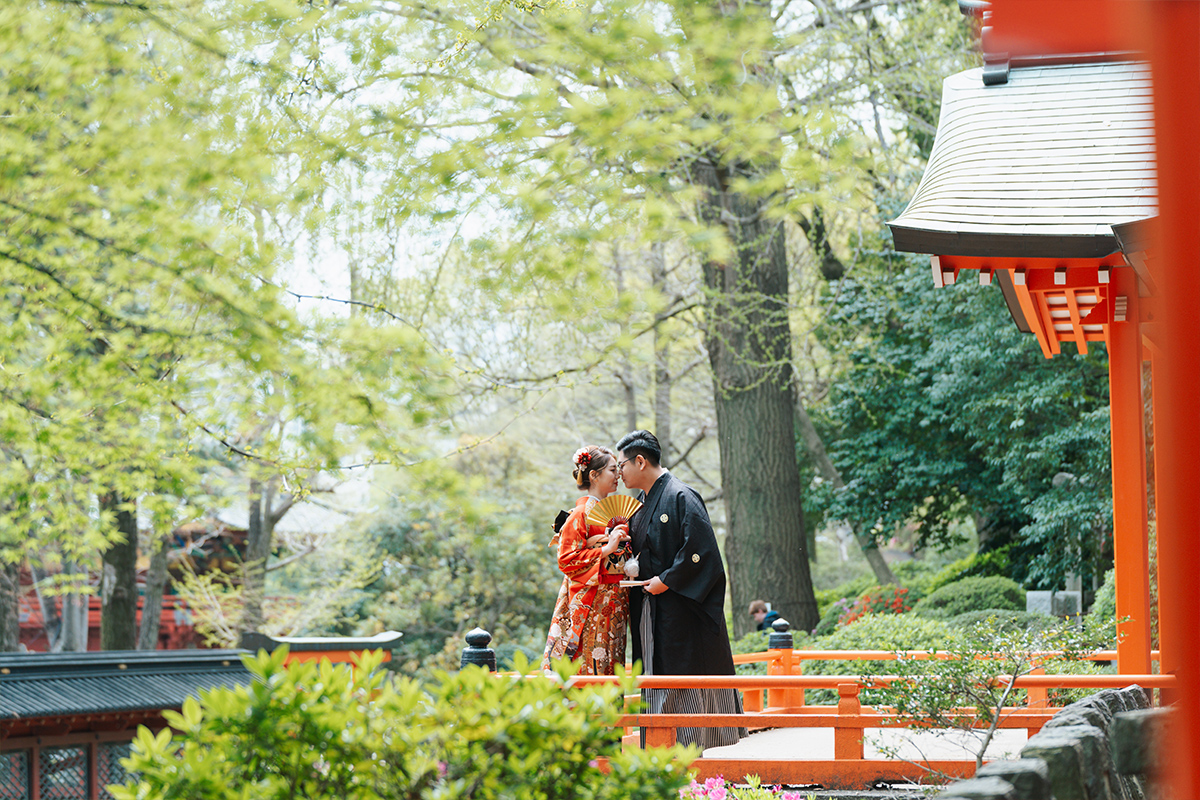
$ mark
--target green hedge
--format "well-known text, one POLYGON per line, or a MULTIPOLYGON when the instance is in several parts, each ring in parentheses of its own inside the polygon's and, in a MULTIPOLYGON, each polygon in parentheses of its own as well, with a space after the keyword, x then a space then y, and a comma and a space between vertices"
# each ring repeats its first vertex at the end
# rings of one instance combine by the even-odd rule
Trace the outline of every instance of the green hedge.
MULTIPOLYGON (((809 640, 802 649, 823 650, 882 650, 887 651, 944 649, 952 638, 952 631, 944 622, 914 617, 911 613, 899 615, 868 615, 826 636, 809 640)), ((869 676, 895 673, 896 661, 831 661, 816 660, 804 662, 804 674, 869 676)), ((837 699, 836 691, 831 689, 806 690, 806 702, 820 704, 835 704, 837 699)), ((863 703, 871 704, 871 690, 864 690, 863 703)))
POLYGON ((1047 631, 1061 623, 1060 619, 1052 616, 1035 612, 1018 611, 1011 609, 987 609, 983 610, 966 612, 945 620, 947 625, 957 629, 967 629, 989 621, 1000 631, 1021 630, 1047 631))
MULTIPOLYGON (((309 662, 283 666, 284 648, 273 654, 244 659, 256 679, 247 687, 202 692, 200 700, 187 699, 181 713, 165 712, 171 728, 156 735, 141 727, 128 766, 142 780, 111 791, 117 800, 282 800, 301 797, 307 800, 424 800, 464 798, 475 800, 546 800, 568 796, 588 800, 660 800, 676 797, 688 783, 687 767, 694 752, 683 749, 623 751, 612 724, 620 714, 622 687, 565 690, 551 679, 516 680, 498 677, 476 667, 442 675, 428 688, 378 669, 381 656, 369 656, 358 669, 309 662), (595 759, 607 757, 611 771, 602 774, 595 759)), ((516 667, 523 672, 529 667, 518 655, 516 667)))
POLYGON ((968 578, 946 585, 935 591, 915 606, 912 613, 923 618, 945 620, 968 612, 995 609, 1009 609, 1022 612, 1025 608, 1025 590, 1017 583, 1009 579, 997 576, 968 578))

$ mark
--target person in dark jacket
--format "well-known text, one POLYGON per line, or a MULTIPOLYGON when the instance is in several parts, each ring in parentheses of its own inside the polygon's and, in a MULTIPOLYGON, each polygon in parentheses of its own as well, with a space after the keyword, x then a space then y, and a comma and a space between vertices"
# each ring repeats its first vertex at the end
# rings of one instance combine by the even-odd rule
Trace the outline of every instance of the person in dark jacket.
POLYGON ((757 630, 769 632, 773 630, 771 626, 774 622, 780 618, 780 614, 776 611, 769 609, 764 601, 760 600, 755 600, 750 603, 749 609, 749 613, 755 620, 757 624, 757 630))
MULTIPOLYGON (((628 434, 618 442, 618 473, 627 487, 644 492, 644 504, 630 519, 631 545, 638 562, 638 579, 646 584, 630 590, 630 617, 633 661, 641 663, 644 675, 735 675, 724 612, 726 574, 706 508, 701 496, 662 467, 659 442, 650 431, 640 430, 628 434)), ((651 689, 642 691, 647 713, 742 713, 741 698, 735 689, 651 689)), ((734 744, 746 731, 742 728, 679 728, 676 740, 681 744, 697 744, 703 748, 734 744)))

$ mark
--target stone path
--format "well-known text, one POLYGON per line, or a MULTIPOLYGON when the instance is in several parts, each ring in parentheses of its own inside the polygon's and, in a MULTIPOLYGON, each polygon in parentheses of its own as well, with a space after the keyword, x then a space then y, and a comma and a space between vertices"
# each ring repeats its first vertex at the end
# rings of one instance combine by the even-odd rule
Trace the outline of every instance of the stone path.
MULTIPOLYGON (((777 728, 753 733, 735 745, 707 749, 703 755, 709 758, 763 760, 800 758, 816 760, 834 758, 834 737, 832 728, 777 728)), ((864 755, 868 759, 882 759, 881 747, 896 748, 901 759, 923 760, 974 759, 975 750, 970 735, 960 731, 942 730, 916 731, 888 729, 866 729, 864 755)), ((997 732, 985 754, 985 759, 1015 758, 1028 737, 1024 729, 1002 729, 997 732)))

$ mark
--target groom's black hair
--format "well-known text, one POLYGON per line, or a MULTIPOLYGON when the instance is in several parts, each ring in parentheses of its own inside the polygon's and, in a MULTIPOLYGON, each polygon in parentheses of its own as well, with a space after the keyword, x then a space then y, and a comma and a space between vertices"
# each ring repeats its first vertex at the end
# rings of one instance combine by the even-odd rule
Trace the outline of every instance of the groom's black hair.
POLYGON ((661 459, 661 448, 659 442, 652 432, 646 430, 636 430, 625 435, 616 445, 616 450, 624 454, 625 458, 632 458, 640 454, 655 466, 659 466, 661 459))

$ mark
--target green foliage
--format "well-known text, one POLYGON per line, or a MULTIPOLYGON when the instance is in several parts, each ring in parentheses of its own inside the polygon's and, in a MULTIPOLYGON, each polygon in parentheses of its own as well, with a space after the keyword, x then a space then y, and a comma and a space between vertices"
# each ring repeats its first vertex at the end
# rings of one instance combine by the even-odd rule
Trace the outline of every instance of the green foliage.
POLYGON ((1089 614, 1099 618, 1111 618, 1115 620, 1116 616, 1115 568, 1105 573, 1103 582, 1094 599, 1089 614))
POLYGON ((864 574, 850 581, 840 584, 832 589, 816 592, 819 609, 823 614, 839 599, 852 599, 857 597, 864 591, 875 584, 874 576, 870 574, 864 574))
MULTIPOLYGON (((825 650, 857 650, 880 651, 941 650, 952 640, 953 632, 945 623, 936 620, 920 618, 910 613, 899 615, 868 615, 825 636, 812 639, 804 649, 825 650)), ((834 661, 812 660, 804 661, 804 674, 866 676, 896 674, 896 660, 864 661, 834 661)), ((809 702, 824 704, 836 704, 836 691, 828 689, 806 690, 806 697, 809 702)), ((865 689, 862 695, 864 704, 875 704, 874 689, 865 689)))
MULTIPOLYGON (((732 654, 741 654, 765 652, 768 648, 769 631, 752 631, 737 639, 730 638, 732 654)), ((767 662, 757 662, 755 663, 737 665, 736 672, 740 675, 767 675, 767 662)), ((802 642, 807 635, 803 632, 792 631, 794 643, 802 642)))
POLYGON ((655 800, 676 795, 687 782, 687 752, 682 750, 623 752, 611 726, 620 712, 621 687, 569 689, 550 679, 518 680, 499 678, 476 667, 444 675, 426 691, 410 679, 393 679, 379 668, 381 657, 368 655, 356 669, 308 662, 283 667, 284 650, 245 659, 256 679, 248 688, 210 690, 186 702, 181 713, 167 712, 171 727, 155 736, 142 727, 127 765, 141 780, 112 791, 117 800, 165 800, 203 797, 207 800, 282 800, 301 796, 313 800, 390 800, 394 798, 540 799, 569 796, 599 800, 655 800), (607 758, 611 771, 604 775, 596 766, 597 758, 607 758))
POLYGON ((1009 554, 1012 549, 1012 544, 982 553, 977 552, 948 564, 922 584, 925 596, 945 586, 969 577, 1010 576, 1011 566, 1009 554))
POLYGON ((547 543, 551 532, 548 524, 538 530, 519 512, 474 502, 451 488, 445 498, 431 494, 421 499, 388 502, 366 525, 361 538, 377 551, 380 567, 377 579, 365 587, 357 613, 359 628, 366 631, 390 629, 404 632, 401 648, 395 652, 395 668, 406 673, 428 675, 432 670, 453 668, 458 662, 466 632, 479 625, 492 633, 499 659, 507 665, 519 652, 534 661, 540 660, 553 607, 562 578, 547 543))
POLYGON ((239 49, 248 35, 260 49, 271 28, 250 5, 148 3, 91 8, 85 4, 5 5, 0 13, 0 117, 13 122, 0 129, 0 276, 6 290, 0 337, 4 387, 0 395, 0 485, 7 500, 0 509, 0 558, 55 569, 64 562, 87 567, 117 536, 112 509, 94 513, 96 494, 125 498, 119 510, 149 507, 159 532, 172 528, 182 505, 211 491, 206 474, 216 461, 233 456, 244 470, 283 476, 300 493, 314 470, 338 466, 342 456, 391 458, 410 447, 410 431, 444 409, 447 392, 441 358, 413 329, 400 323, 302 316, 281 284, 295 252, 293 160, 313 144, 299 115, 281 114, 270 83, 281 75, 239 49))
POLYGON ((870 264, 839 284, 829 325, 820 330, 827 347, 844 354, 848 363, 842 379, 833 385, 828 402, 813 416, 846 483, 845 491, 828 494, 825 516, 853 522, 883 538, 907 523, 917 523, 923 545, 936 546, 954 539, 954 524, 965 517, 976 521, 981 548, 995 548, 1010 542, 1011 577, 1037 584, 1060 586, 1067 570, 1086 575, 1105 562, 1112 528, 1106 361, 1103 347, 1091 346, 1087 355, 1065 353, 1046 360, 1033 337, 1018 332, 997 289, 961 283, 941 289, 931 286, 927 267, 894 258, 885 263, 870 264))
POLYGON ((1056 617, 1035 612, 1020 611, 1006 608, 993 608, 966 612, 945 619, 947 626, 957 629, 967 629, 986 622, 1002 632, 1017 630, 1044 631, 1061 625, 1062 620, 1056 617))
POLYGON ((839 626, 839 620, 850 611, 854 604, 853 600, 846 598, 839 598, 826 608, 812 634, 816 637, 826 636, 836 630, 839 626))
POLYGON ((969 612, 990 609, 1007 609, 1023 611, 1025 607, 1025 590, 1018 584, 1007 578, 993 576, 978 578, 968 578, 943 586, 918 603, 913 610, 915 615, 931 619, 946 619, 969 612))

